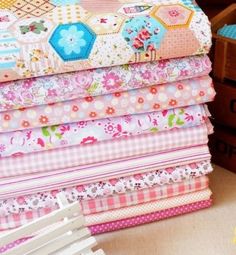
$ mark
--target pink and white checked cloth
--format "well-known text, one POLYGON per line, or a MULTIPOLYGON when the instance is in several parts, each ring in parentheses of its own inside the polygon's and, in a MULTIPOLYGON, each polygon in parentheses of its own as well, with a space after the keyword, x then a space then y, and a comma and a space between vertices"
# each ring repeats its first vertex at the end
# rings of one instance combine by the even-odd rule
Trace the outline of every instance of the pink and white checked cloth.
POLYGON ((87 215, 121 208, 145 203, 155 201, 166 198, 168 198, 189 193, 208 188, 209 180, 207 176, 201 176, 203 177, 188 180, 180 183, 176 183, 168 185, 158 186, 148 189, 140 190, 132 192, 105 197, 94 199, 81 201, 82 208, 83 214, 87 215))
MULTIPOLYGON (((202 190, 177 196, 159 200, 158 202, 150 202, 138 205, 131 206, 104 212, 88 215, 85 216, 86 225, 90 226, 113 221, 124 219, 155 212, 184 205, 185 205, 210 199, 212 192, 208 189, 202 190)), ((30 211, 25 213, 15 214, 10 215, 6 217, 0 217, 0 230, 5 230, 15 228, 28 223, 51 212, 57 208, 45 208, 41 210, 30 211)))
POLYGON ((75 146, 52 150, 29 154, 16 157, 2 158, 0 161, 0 177, 5 177, 12 176, 57 170, 62 170, 68 168, 97 163, 107 161, 120 159, 148 154, 189 147, 198 145, 207 144, 208 140, 208 135, 211 131, 208 124, 204 124, 196 127, 175 130, 151 134, 149 134, 120 139, 81 146, 75 146))
MULTIPOLYGON (((97 188, 97 193, 101 195, 95 198, 90 198, 92 197, 90 189, 83 191, 87 197, 83 197, 79 191, 79 185, 77 188, 71 189, 66 192, 64 188, 60 190, 67 198, 70 203, 80 201, 84 214, 90 214, 134 205, 179 195, 192 192, 203 189, 208 187, 208 177, 202 176, 198 178, 185 179, 183 175, 182 181, 180 182, 162 185, 155 185, 155 179, 151 180, 150 181, 149 185, 153 184, 152 186, 143 188, 141 185, 137 187, 129 188, 128 187, 133 185, 133 182, 127 183, 127 190, 122 192, 117 192, 113 194, 102 196, 103 191, 109 190, 109 186, 97 188)), ((58 206, 56 195, 59 191, 55 190, 51 190, 50 192, 46 192, 38 193, 26 196, 20 196, 0 201, 0 208, 1 216, 6 216, 14 214, 24 213, 45 208, 57 208, 58 206)), ((149 182, 148 178, 142 181, 145 182, 149 182)), ((173 173, 173 179, 177 173, 173 173)), ((138 179, 137 184, 140 183, 138 179)), ((136 178, 140 178, 138 175, 136 178)), ((191 170, 194 172, 195 169, 191 170)))

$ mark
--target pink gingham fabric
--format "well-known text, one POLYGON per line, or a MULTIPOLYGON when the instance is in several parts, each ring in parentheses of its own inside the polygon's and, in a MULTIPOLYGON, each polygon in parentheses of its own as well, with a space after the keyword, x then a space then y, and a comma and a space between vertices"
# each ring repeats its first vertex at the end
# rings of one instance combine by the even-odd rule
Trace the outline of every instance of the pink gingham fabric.
POLYGON ((161 152, 169 150, 173 150, 187 147, 205 144, 208 142, 208 135, 210 131, 208 125, 204 124, 193 128, 180 129, 152 134, 148 134, 121 139, 120 139, 81 146, 75 146, 29 154, 16 157, 2 158, 0 161, 0 177, 14 176, 32 173, 43 172, 64 169, 84 165, 97 163, 106 161, 138 156, 156 152, 161 152))
POLYGON ((120 208, 136 205, 171 197, 180 195, 204 189, 208 187, 209 180, 207 176, 202 176, 202 177, 182 182, 169 185, 158 186, 153 188, 135 191, 136 192, 132 192, 105 197, 94 199, 81 201, 82 208, 83 214, 87 215, 120 208))
MULTIPOLYGON (((163 210, 176 207, 206 200, 210 199, 211 193, 212 192, 208 189, 198 191, 184 194, 168 198, 160 199, 157 203, 154 201, 148 202, 143 204, 139 204, 110 211, 106 211, 85 216, 86 225, 91 226, 104 223, 123 219, 137 216, 145 214, 163 210)), ((33 211, 29 211, 25 213, 15 214, 10 215, 6 217, 0 217, 0 230, 5 230, 15 228, 21 226, 41 217, 57 209, 56 207, 54 208, 45 208, 38 210, 33 211)))
POLYGON ((212 200, 210 199, 198 202, 180 206, 159 211, 147 214, 124 219, 105 223, 91 226, 89 228, 93 236, 94 235, 95 235, 113 231, 115 231, 128 228, 137 226, 169 218, 176 216, 185 214, 193 212, 210 207, 212 204, 212 200))
MULTIPOLYGON (((203 189, 208 186, 208 178, 204 176, 186 179, 189 176, 185 176, 185 171, 187 172, 192 170, 192 175, 198 176, 197 172, 201 165, 200 163, 192 165, 188 171, 184 166, 182 172, 180 169, 170 168, 161 171, 159 179, 154 177, 156 173, 150 173, 143 177, 139 174, 134 176, 132 182, 132 178, 125 178, 119 183, 118 180, 113 179, 104 186, 100 185, 88 187, 79 186, 69 189, 64 188, 59 190, 54 190, 33 194, 26 196, 16 196, 4 200, 0 200, 0 215, 4 217, 13 214, 24 213, 45 208, 51 208, 58 207, 58 201, 56 195, 60 192, 72 203, 78 201, 80 202, 83 209, 83 214, 90 214, 108 210, 116 209, 120 208, 148 202, 191 192, 203 189), (114 190, 114 194, 111 194, 110 187, 113 183, 115 189, 122 189, 120 190, 114 190), (166 181, 166 185, 164 182, 168 177, 173 180, 166 181), (93 198, 94 194, 91 192, 96 192, 97 197, 93 198), (128 185, 122 188, 122 182, 123 180, 123 185, 128 185), (157 184, 157 179, 161 182, 157 184), (173 178, 176 178, 174 183, 173 178)), ((203 164, 204 171, 207 164, 203 164)), ((198 174, 206 174, 202 172, 198 174)))

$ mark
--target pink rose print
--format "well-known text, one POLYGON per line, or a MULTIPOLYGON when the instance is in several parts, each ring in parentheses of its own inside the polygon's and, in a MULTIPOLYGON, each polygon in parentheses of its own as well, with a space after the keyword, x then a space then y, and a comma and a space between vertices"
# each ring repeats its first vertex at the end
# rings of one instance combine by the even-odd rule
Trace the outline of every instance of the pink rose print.
POLYGON ((17 197, 17 202, 20 206, 21 205, 25 203, 25 200, 23 196, 19 197, 17 197))
POLYGON ((143 48, 144 47, 144 43, 138 38, 135 38, 133 43, 133 47, 137 49, 143 48))
POLYGON ((92 85, 93 79, 91 75, 90 76, 88 71, 86 74, 86 72, 83 74, 78 73, 75 78, 76 83, 77 81, 77 86, 83 88, 87 89, 92 85))
POLYGON ((139 39, 143 41, 149 39, 150 39, 151 35, 147 29, 142 29, 139 33, 138 35, 139 39))
POLYGON ((112 186, 113 186, 117 184, 118 180, 119 179, 112 179, 110 180, 109 181, 112 186))
POLYGON ((85 138, 81 141, 81 144, 85 144, 97 142, 97 139, 94 137, 90 136, 85 138))
POLYGON ((26 89, 30 89, 32 87, 33 83, 36 79, 34 77, 33 79, 29 79, 24 81, 23 84, 23 88, 26 89))
POLYGON ((78 192, 83 192, 85 189, 83 185, 79 185, 81 186, 77 186, 76 189, 78 192))
POLYGON ((109 72, 111 73, 108 73, 103 76, 103 80, 102 82, 105 88, 109 91, 109 90, 113 90, 120 87, 122 85, 122 81, 118 75, 113 72, 109 72))
POLYGON ((6 148, 4 144, 0 144, 0 152, 6 151, 5 150, 6 148))
POLYGON ((48 96, 54 97, 57 96, 57 93, 55 89, 48 89, 48 96))
POLYGON ((15 95, 14 92, 8 91, 7 94, 4 95, 4 97, 8 100, 14 101, 13 100, 15 99, 15 95))
POLYGON ((144 79, 148 79, 147 80, 151 78, 151 72, 147 70, 146 71, 141 73, 141 77, 144 79))

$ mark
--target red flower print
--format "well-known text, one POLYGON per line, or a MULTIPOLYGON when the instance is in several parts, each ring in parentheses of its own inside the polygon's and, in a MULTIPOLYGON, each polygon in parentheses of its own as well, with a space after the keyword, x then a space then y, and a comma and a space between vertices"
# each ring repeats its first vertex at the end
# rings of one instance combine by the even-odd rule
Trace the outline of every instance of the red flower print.
POLYGON ((94 137, 92 136, 91 136, 84 138, 81 142, 81 144, 85 144, 97 142, 97 139, 94 137))
POLYGON ((169 103, 170 106, 175 106, 177 103, 177 101, 173 99, 171 99, 169 103))
POLYGON ((76 112, 79 110, 78 106, 74 105, 72 108, 73 111, 76 112))
POLYGON ((138 35, 139 39, 143 41, 149 39, 150 39, 151 34, 149 32, 147 29, 142 29, 139 33, 138 35))
POLYGON ((25 111, 26 108, 24 107, 20 108, 19 107, 19 111, 25 111))
POLYGON ((94 101, 93 100, 93 97, 89 96, 87 97, 85 97, 85 101, 90 102, 94 101))
POLYGON ((41 124, 47 124, 48 122, 48 118, 45 116, 41 115, 39 120, 41 124))
POLYGON ((179 10, 174 9, 169 11, 169 15, 172 17, 177 17, 181 14, 177 11, 179 10))
POLYGON ((154 51, 155 49, 154 45, 153 44, 149 44, 151 45, 148 45, 147 50, 150 51, 154 51))
POLYGON ((141 97, 138 98, 138 103, 142 104, 143 102, 144 104, 144 99, 141 97))
POLYGON ((199 96, 203 97, 205 94, 205 92, 204 91, 200 91, 199 94, 199 96))
POLYGON ((153 87, 151 87, 150 90, 151 94, 156 94, 157 93, 157 89, 153 87))
POLYGON ((19 197, 16 198, 18 199, 16 199, 18 204, 21 205, 23 205, 25 202, 25 200, 23 196, 19 197))
POLYGON ((90 112, 89 116, 92 118, 95 118, 97 116, 96 112, 90 112))
POLYGON ((26 128, 30 126, 30 123, 27 121, 23 121, 22 124, 22 126, 26 128))
POLYGON ((144 47, 144 43, 140 40, 141 39, 135 38, 133 43, 133 47, 137 49, 143 48, 144 47))
POLYGON ((4 116, 4 120, 7 121, 9 121, 11 118, 9 114, 5 114, 4 116))
POLYGON ((183 86, 180 82, 177 86, 178 90, 183 90, 183 86))
POLYGON ((120 97, 121 95, 121 93, 120 92, 116 92, 115 94, 114 92, 115 97, 120 97))
POLYGON ((106 111, 107 114, 111 115, 115 113, 115 109, 111 107, 108 107, 106 111))
POLYGON ((156 110, 160 108, 160 104, 156 103, 153 105, 154 110, 155 109, 156 110))
POLYGON ((76 190, 79 192, 81 192, 85 190, 84 186, 82 185, 78 186, 77 185, 76 190))

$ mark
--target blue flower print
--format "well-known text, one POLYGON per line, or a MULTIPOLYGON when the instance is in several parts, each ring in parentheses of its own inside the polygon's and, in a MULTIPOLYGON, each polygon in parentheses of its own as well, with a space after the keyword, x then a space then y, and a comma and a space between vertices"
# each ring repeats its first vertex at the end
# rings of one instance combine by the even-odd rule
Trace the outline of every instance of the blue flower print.
POLYGON ((84 59, 88 59, 96 38, 96 35, 91 28, 80 22, 76 23, 64 24, 58 26, 54 31, 49 41, 51 45, 60 57, 65 61, 72 61, 84 59))
POLYGON ((81 48, 86 45, 86 41, 83 39, 84 33, 83 31, 78 31, 76 27, 77 26, 72 26, 67 30, 61 30, 60 32, 61 38, 58 43, 59 45, 60 46, 64 48, 64 51, 66 55, 69 55, 73 53, 79 54, 81 52, 81 48))

